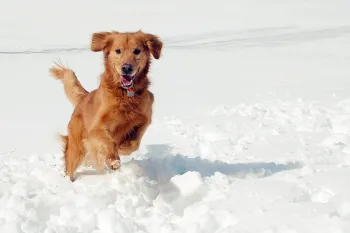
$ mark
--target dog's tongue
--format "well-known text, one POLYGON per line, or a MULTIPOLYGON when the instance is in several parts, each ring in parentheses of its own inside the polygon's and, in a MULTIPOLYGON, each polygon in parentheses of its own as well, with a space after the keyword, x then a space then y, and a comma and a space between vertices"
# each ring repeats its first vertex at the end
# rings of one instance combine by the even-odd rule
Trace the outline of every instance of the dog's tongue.
POLYGON ((132 77, 126 76, 121 76, 121 82, 125 85, 129 85, 131 83, 132 79, 132 77))

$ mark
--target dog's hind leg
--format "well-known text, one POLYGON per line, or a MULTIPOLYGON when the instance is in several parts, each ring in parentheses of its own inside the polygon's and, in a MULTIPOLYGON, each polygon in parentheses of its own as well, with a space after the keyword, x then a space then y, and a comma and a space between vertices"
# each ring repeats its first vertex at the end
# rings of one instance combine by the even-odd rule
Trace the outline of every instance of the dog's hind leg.
POLYGON ((70 180, 73 181, 74 174, 78 167, 80 166, 84 159, 85 155, 85 151, 82 140, 83 136, 83 123, 79 116, 75 116, 73 115, 71 120, 69 124, 69 131, 68 136, 66 139, 67 142, 66 147, 64 152, 65 166, 65 171, 67 176, 69 176, 70 180))

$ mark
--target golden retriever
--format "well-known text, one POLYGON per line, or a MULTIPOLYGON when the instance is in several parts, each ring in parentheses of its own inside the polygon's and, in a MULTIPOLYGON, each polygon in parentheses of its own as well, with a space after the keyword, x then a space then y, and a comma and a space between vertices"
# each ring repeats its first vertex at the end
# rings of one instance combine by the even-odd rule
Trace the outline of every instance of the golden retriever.
POLYGON ((68 136, 62 136, 66 175, 73 181, 74 173, 87 156, 93 159, 99 169, 106 167, 115 170, 120 168, 120 155, 128 155, 138 149, 142 138, 152 119, 152 107, 154 100, 154 96, 148 89, 150 82, 147 76, 151 62, 151 55, 156 59, 160 59, 163 44, 157 36, 140 31, 129 33, 114 32, 101 32, 92 34, 91 50, 95 52, 103 51, 104 59, 104 71, 101 75, 101 80, 98 88, 90 93, 83 88, 73 71, 58 63, 50 69, 51 75, 57 79, 62 81, 67 97, 75 107, 68 125, 68 136))

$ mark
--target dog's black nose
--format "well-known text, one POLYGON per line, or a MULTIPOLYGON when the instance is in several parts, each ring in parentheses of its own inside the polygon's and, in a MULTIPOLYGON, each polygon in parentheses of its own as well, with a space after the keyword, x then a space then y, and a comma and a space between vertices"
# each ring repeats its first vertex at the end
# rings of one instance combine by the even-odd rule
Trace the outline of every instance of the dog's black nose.
POLYGON ((132 74, 133 70, 133 66, 130 64, 125 64, 122 66, 122 70, 123 74, 128 75, 132 74))

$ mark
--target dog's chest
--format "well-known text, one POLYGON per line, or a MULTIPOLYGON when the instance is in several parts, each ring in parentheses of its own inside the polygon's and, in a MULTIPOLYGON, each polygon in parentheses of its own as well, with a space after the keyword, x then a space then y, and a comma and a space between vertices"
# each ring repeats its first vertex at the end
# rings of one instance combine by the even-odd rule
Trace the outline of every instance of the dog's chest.
POLYGON ((127 105, 128 106, 119 106, 115 108, 112 114, 110 114, 110 120, 108 126, 109 129, 111 133, 115 136, 119 135, 121 137, 126 134, 130 131, 136 126, 141 124, 142 123, 143 115, 139 108, 140 107, 127 105))
POLYGON ((113 107, 113 118, 117 120, 120 123, 128 123, 128 122, 137 120, 137 118, 139 118, 143 115, 141 107, 141 104, 139 99, 134 97, 127 97, 131 99, 127 99, 123 101, 117 102, 113 107))

